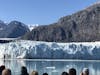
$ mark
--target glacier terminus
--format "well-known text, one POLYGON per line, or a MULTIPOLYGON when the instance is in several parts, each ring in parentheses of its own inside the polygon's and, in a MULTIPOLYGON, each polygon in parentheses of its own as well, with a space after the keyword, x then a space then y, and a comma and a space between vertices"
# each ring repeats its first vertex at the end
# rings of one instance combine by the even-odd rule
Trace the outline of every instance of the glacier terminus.
POLYGON ((7 43, 0 44, 0 56, 1 60, 2 58, 9 59, 7 58, 16 59, 21 58, 21 59, 25 58, 23 59, 77 59, 90 60, 88 59, 93 60, 99 60, 100 58, 100 42, 79 42, 63 43, 50 42, 36 41, 20 40, 16 41, 14 41, 7 43))

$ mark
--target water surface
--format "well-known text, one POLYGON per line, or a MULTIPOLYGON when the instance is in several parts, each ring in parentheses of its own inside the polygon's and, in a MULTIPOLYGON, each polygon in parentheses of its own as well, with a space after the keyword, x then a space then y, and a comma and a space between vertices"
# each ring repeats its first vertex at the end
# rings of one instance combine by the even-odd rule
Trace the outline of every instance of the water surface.
POLYGON ((15 75, 20 75, 20 72, 21 66, 26 66, 28 70, 29 74, 32 70, 36 70, 40 73, 38 74, 41 75, 45 72, 46 72, 50 75, 62 75, 60 74, 64 71, 67 71, 67 73, 69 69, 73 67, 74 68, 77 70, 77 75, 79 75, 83 68, 85 67, 89 68, 90 72, 90 75, 100 75, 100 61, 98 60, 89 60, 91 61, 84 60, 80 61, 82 60, 56 60, 42 59, 27 60, 18 59, 16 60, 17 59, 13 60, 15 59, 3 60, 4 59, 0 60, 0 65, 4 64, 5 66, 6 64, 6 67, 11 69, 12 70, 12 74, 15 75))

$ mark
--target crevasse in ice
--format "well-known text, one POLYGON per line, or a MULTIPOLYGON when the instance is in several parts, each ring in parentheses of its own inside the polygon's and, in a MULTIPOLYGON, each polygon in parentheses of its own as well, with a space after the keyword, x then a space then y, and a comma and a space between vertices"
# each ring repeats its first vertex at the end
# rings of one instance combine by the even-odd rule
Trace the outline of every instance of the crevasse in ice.
POLYGON ((100 42, 79 42, 63 43, 49 42, 35 41, 31 41, 22 40, 18 41, 14 41, 9 43, 0 44, 0 58, 28 58, 26 59, 31 58, 33 58, 38 59, 36 58, 43 59, 47 59, 45 58, 52 59, 100 59, 100 42))

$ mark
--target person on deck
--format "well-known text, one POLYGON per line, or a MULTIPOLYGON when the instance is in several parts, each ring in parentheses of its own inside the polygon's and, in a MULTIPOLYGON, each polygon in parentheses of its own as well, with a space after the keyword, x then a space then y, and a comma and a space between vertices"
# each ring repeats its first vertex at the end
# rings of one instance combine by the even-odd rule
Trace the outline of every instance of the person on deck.
POLYGON ((62 74, 60 75, 70 75, 66 72, 62 72, 62 74))
POLYGON ((76 69, 72 68, 70 69, 69 70, 69 75, 76 75, 76 69))
POLYGON ((0 68, 0 75, 2 75, 2 71, 5 69, 5 65, 1 65, 0 68))
POLYGON ((9 69, 5 69, 2 71, 2 75, 12 75, 11 72, 11 70, 9 69))
POLYGON ((32 71, 30 75, 38 75, 38 72, 36 71, 32 71))
POLYGON ((27 71, 27 68, 24 66, 22 66, 21 69, 21 75, 29 75, 27 71))
POLYGON ((83 74, 84 75, 89 75, 89 69, 88 68, 84 68, 82 72, 83 74))

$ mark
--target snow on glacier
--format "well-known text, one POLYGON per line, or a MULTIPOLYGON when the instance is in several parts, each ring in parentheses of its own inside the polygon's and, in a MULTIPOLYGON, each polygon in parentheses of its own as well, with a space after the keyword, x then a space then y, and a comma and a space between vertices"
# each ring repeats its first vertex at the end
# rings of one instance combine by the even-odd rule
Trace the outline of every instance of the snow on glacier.
POLYGON ((0 58, 5 58, 3 57, 8 58, 37 58, 42 59, 40 58, 44 59, 49 58, 49 59, 53 58, 54 59, 100 59, 100 42, 80 42, 64 43, 49 42, 35 41, 31 41, 19 40, 17 41, 13 41, 13 42, 0 44, 0 58))

